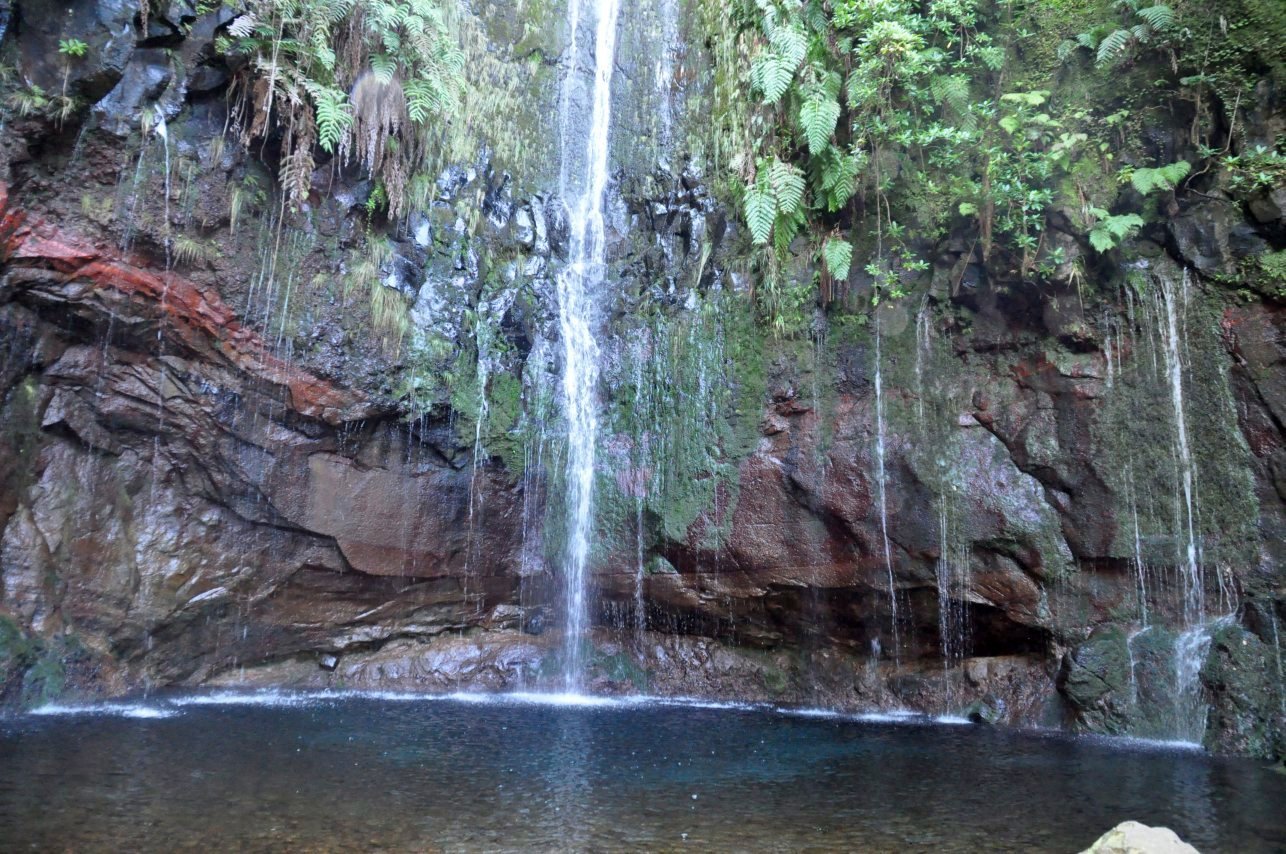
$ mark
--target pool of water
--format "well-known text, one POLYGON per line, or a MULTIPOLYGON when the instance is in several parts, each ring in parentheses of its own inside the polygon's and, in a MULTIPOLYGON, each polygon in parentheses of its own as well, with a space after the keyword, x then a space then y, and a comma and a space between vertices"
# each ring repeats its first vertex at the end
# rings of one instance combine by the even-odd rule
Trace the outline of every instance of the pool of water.
POLYGON ((0 719, 0 850, 384 850, 646 850, 1080 851, 1111 826, 1127 818, 1171 827, 1204 852, 1286 850, 1286 778, 1258 763, 1210 757, 1190 749, 1036 734, 902 718, 879 720, 695 704, 510 698, 305 695, 189 695, 0 719))

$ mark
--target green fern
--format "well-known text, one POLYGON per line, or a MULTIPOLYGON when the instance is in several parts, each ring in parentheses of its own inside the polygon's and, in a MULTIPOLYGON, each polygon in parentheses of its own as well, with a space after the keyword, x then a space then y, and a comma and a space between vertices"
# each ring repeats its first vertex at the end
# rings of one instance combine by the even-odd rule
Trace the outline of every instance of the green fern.
POLYGON ((823 248, 823 255, 827 270, 832 279, 842 281, 847 280, 850 272, 853 254, 853 248, 850 243, 838 238, 828 238, 823 248))
POLYGON ((793 80, 797 64, 791 64, 787 59, 772 51, 765 51, 756 60, 752 67, 751 78, 754 85, 762 94, 765 103, 775 103, 784 95, 793 80))
POLYGON ((1117 246, 1120 242, 1136 233, 1146 222, 1136 214, 1112 215, 1103 209, 1093 208, 1090 213, 1100 219, 1089 233, 1088 238, 1094 249, 1101 253, 1106 252, 1117 246))
POLYGON ((961 74, 934 76, 930 82, 930 89, 934 98, 938 103, 948 107, 958 115, 967 115, 969 108, 969 87, 968 78, 961 74))
POLYGON ((805 190, 805 180, 803 174, 797 167, 779 160, 775 160, 770 168, 769 173, 772 186, 775 193, 777 207, 780 212, 789 215, 799 210, 802 202, 805 190))
POLYGON ((773 230, 773 238, 774 248, 778 257, 784 257, 789 250, 790 245, 806 223, 806 219, 802 211, 797 211, 792 214, 779 214, 774 221, 773 230))
POLYGON ((774 220, 777 210, 777 201, 773 190, 769 182, 761 180, 746 188, 743 201, 746 220, 755 244, 766 244, 771 234, 774 220))
POLYGON ((800 108, 799 122, 804 132, 810 153, 816 157, 829 145, 829 141, 836 128, 841 112, 840 104, 819 87, 812 91, 800 108))
POLYGON ((372 55, 370 62, 372 71, 377 79, 382 83, 386 84, 391 83, 394 78, 397 68, 397 61, 391 56, 385 53, 377 53, 372 55))
POLYGON ((1161 5, 1157 5, 1139 10, 1137 13, 1153 31, 1163 32, 1172 28, 1176 19, 1175 13, 1169 6, 1161 5))
POLYGON ((210 245, 186 236, 178 236, 173 243, 173 258, 179 264, 189 266, 208 263, 217 256, 217 250, 210 245))
POLYGON ((826 208, 833 213, 844 207, 855 191, 857 177, 861 170, 864 160, 864 155, 861 151, 844 152, 834 147, 830 147, 822 160, 821 177, 821 185, 826 197, 826 208))
POLYGON ((1133 37, 1131 32, 1126 29, 1117 29, 1107 35, 1098 43, 1096 61, 1100 66, 1109 64, 1117 60, 1133 37))
POLYGON ((309 90, 315 105, 319 144, 326 152, 333 152, 344 138, 353 121, 353 116, 345 93, 318 85, 310 85, 309 90))
POLYGON ((1185 161, 1178 161, 1163 167, 1155 168, 1142 168, 1134 170, 1130 175, 1130 183, 1136 191, 1145 196, 1157 190, 1168 191, 1172 190, 1191 172, 1191 165, 1185 161))
POLYGON ((770 42, 773 48, 791 68, 792 72, 802 63, 807 53, 808 41, 806 34, 796 25, 776 27, 770 35, 770 42))

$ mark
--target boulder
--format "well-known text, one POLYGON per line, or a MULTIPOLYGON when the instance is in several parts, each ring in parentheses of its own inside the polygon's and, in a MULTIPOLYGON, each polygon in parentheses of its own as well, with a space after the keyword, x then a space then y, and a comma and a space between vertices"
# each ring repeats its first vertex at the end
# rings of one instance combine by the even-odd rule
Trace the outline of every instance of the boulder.
POLYGON ((102 2, 55 3, 44 0, 21 0, 14 5, 22 28, 19 43, 19 69, 24 79, 50 93, 61 92, 65 83, 68 94, 78 94, 92 103, 102 97, 121 79, 136 43, 134 21, 140 5, 132 0, 109 0, 102 2), (77 39, 87 45, 84 54, 77 57, 59 52, 60 41, 77 39))
POLYGON ((1229 201, 1213 200, 1193 206, 1168 223, 1175 253, 1185 262, 1203 273, 1232 275, 1236 273, 1239 260, 1265 252, 1268 245, 1244 219, 1238 206, 1229 201))
POLYGON ((1118 825, 1103 835, 1081 854, 1198 854, 1197 849, 1186 843, 1171 830, 1163 827, 1151 827, 1135 821, 1127 821, 1118 825))

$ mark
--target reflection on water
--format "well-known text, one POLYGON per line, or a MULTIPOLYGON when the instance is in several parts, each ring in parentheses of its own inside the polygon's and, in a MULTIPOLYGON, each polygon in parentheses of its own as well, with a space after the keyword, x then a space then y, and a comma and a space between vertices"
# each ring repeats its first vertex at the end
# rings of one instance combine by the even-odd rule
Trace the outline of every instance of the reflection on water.
POLYGON ((0 850, 679 850, 795 850, 1076 851, 1125 818, 1172 827, 1203 851, 1268 851, 1286 848, 1286 779, 1254 763, 1210 758, 1197 752, 910 721, 874 722, 755 709, 620 703, 480 702, 472 698, 409 701, 409 696, 222 696, 95 706, 92 714, 45 714, 0 721, 0 850))

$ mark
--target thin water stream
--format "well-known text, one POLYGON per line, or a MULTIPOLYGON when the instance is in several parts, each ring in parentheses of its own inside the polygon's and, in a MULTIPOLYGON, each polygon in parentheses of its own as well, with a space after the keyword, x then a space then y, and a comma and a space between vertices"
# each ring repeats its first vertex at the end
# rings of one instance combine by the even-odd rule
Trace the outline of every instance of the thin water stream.
POLYGON ((876 410, 876 453, 878 494, 883 558, 888 578, 891 629, 893 644, 893 657, 895 665, 899 665, 901 651, 898 600, 888 532, 888 511, 886 489, 886 447, 882 366, 881 323, 877 312, 875 324, 875 358, 874 383, 876 410))

